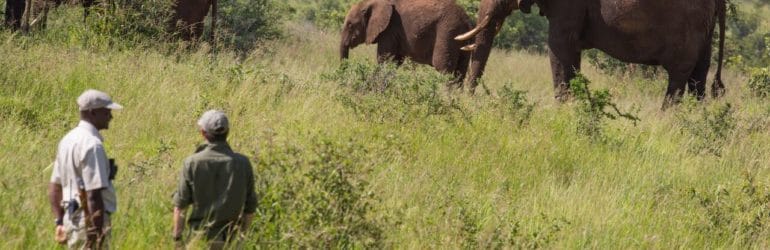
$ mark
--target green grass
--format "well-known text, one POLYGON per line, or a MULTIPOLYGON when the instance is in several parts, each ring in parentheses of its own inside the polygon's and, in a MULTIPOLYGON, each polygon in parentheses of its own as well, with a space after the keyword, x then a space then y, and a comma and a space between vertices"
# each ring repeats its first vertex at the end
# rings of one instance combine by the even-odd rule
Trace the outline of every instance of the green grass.
MULTIPOLYGON (((0 245, 4 249, 52 249, 53 219, 47 204, 46 187, 58 140, 77 123, 75 99, 86 88, 102 89, 124 106, 104 133, 108 153, 122 167, 116 182, 120 209, 114 216, 113 246, 118 249, 171 248, 171 197, 182 161, 201 140, 194 123, 206 108, 226 109, 232 124, 231 143, 235 149, 251 157, 262 177, 285 189, 306 179, 317 166, 346 167, 359 171, 349 180, 374 195, 362 221, 376 222, 382 232, 382 246, 396 248, 534 248, 768 248, 768 211, 770 146, 769 101, 749 94, 746 76, 729 69, 724 76, 728 91, 727 97, 660 111, 665 86, 664 75, 651 79, 606 75, 584 64, 592 89, 606 88, 622 110, 634 110, 641 120, 636 126, 624 120, 609 120, 603 128, 606 141, 595 141, 577 131, 577 103, 558 104, 554 99, 548 60, 545 56, 516 52, 494 51, 483 81, 491 94, 470 95, 460 92, 417 90, 437 96, 438 104, 419 101, 408 106, 397 102, 413 97, 372 92, 356 93, 339 83, 359 77, 353 71, 334 76, 340 64, 337 52, 338 36, 306 25, 290 24, 285 27, 288 38, 259 45, 257 50, 242 57, 225 49, 212 56, 207 49, 177 49, 175 43, 113 49, 82 42, 89 36, 74 25, 55 21, 47 32, 28 37, 2 32, 0 38, 0 126, 6 134, 0 141, 0 233, 8 237, 0 245), (727 137, 709 137, 690 132, 684 123, 711 128, 706 118, 728 103, 732 106, 735 129, 726 130, 727 137), (394 103, 381 106, 407 118, 400 120, 371 120, 351 109, 339 97, 357 97, 370 103, 394 103), (526 123, 520 126, 499 93, 506 85, 524 91, 534 110, 526 123), (353 155, 340 154, 326 164, 311 163, 320 141, 329 141, 343 153, 347 145, 364 148, 353 155), (283 151, 293 148, 300 150, 303 161, 297 161, 298 170, 282 177, 265 159, 276 157, 297 160, 283 151), (427 115, 426 107, 451 105, 453 99, 460 111, 427 115), (719 140, 721 157, 699 148, 703 140, 719 140)), ((411 83, 442 86, 444 77, 423 66, 407 66, 393 71, 406 94, 411 83)), ((334 243, 314 242, 314 232, 329 229, 293 218, 285 218, 298 242, 317 247, 347 246, 334 243)), ((371 45, 352 50, 352 64, 374 71, 374 50, 371 45)), ((251 238, 263 248, 295 246, 277 238, 251 238)), ((307 195, 330 193, 308 183, 307 195)), ((275 224, 257 220, 254 231, 266 230, 275 224)), ((303 219, 306 211, 287 211, 303 219)), ((260 204, 262 211, 269 211, 270 204, 260 204)), ((361 241, 348 246, 361 247, 361 241)))

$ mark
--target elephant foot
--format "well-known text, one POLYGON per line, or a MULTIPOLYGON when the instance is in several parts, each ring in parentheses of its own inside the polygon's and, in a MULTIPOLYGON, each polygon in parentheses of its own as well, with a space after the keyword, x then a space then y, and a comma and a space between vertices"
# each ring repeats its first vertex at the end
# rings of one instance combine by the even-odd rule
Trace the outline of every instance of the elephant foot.
POLYGON ((564 103, 571 100, 573 96, 571 92, 566 88, 557 88, 556 90, 555 99, 560 103, 564 103))
POLYGON ((681 99, 683 98, 676 96, 666 96, 661 107, 661 111, 666 111, 667 109, 677 105, 681 103, 681 99))

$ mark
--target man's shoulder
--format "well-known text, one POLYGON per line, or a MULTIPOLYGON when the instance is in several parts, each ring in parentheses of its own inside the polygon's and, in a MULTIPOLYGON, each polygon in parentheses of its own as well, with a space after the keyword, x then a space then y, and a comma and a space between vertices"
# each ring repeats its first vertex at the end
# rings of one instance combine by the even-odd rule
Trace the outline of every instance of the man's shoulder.
POLYGON ((250 162, 248 157, 242 154, 237 152, 233 152, 232 154, 232 158, 236 161, 243 163, 245 163, 249 164, 250 162))
POLYGON ((76 145, 80 147, 90 148, 98 146, 102 147, 102 141, 97 137, 79 127, 76 127, 69 131, 60 141, 59 146, 71 147, 76 145))

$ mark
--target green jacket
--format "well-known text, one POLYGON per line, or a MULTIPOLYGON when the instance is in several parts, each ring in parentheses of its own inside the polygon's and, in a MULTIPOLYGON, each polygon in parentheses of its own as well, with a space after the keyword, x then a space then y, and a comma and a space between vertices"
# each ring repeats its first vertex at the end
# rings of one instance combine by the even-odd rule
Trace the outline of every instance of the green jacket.
POLYGON ((247 157, 234 152, 226 142, 214 142, 201 146, 196 153, 185 159, 177 190, 174 196, 174 205, 179 208, 185 208, 192 204, 192 211, 187 221, 192 228, 206 230, 209 238, 214 237, 229 225, 233 225, 242 213, 254 213, 257 205, 257 200, 255 192, 255 179, 252 167, 247 157))

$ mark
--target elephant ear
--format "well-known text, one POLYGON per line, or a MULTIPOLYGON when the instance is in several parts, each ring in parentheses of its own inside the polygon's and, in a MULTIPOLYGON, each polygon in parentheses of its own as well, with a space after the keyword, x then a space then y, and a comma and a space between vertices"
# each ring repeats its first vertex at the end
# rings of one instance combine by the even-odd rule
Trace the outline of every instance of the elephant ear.
POLYGON ((377 38, 389 25, 392 14, 394 7, 392 4, 379 1, 372 3, 369 9, 369 15, 367 27, 366 32, 366 42, 370 44, 375 42, 377 38))

